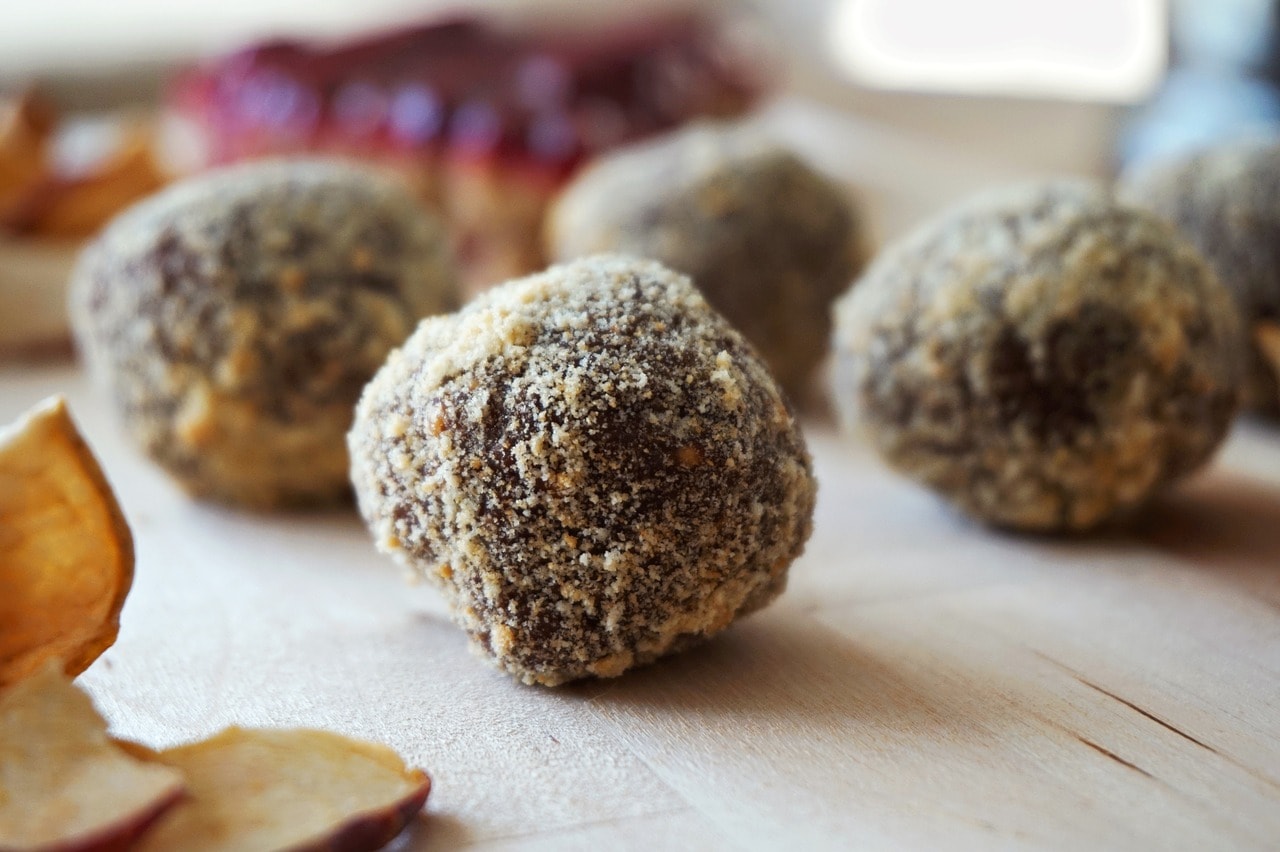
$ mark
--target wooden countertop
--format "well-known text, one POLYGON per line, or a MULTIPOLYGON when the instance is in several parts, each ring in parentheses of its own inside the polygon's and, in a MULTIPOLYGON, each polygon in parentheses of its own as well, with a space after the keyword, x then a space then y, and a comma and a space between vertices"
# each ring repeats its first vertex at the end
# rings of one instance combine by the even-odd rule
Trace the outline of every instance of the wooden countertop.
POLYGON ((162 746, 208 734, 228 724, 322 727, 387 743, 431 772, 436 781, 425 818, 399 849, 831 849, 1276 849, 1280 842, 1280 429, 1243 422, 1213 469, 1154 507, 1129 531, 1076 540, 1014 537, 971 526, 820 424, 807 430, 822 485, 814 535, 783 599, 702 648, 613 681, 550 690, 520 686, 471 655, 433 588, 411 586, 374 550, 354 512, 257 517, 190 502, 133 449, 76 367, 0 368, 0 423, 52 392, 63 392, 116 489, 138 540, 137 574, 118 642, 81 679, 119 735, 162 746))

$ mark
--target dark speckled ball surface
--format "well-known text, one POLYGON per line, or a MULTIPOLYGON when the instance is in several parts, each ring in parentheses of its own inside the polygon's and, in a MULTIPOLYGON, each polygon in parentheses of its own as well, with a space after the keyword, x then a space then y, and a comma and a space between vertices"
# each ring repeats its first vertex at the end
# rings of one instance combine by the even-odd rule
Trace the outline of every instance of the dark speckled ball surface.
POLYGON ((711 309, 686 278, 651 261, 597 255, 489 290, 456 314, 430 319, 389 360, 362 396, 350 437, 352 476, 361 508, 380 549, 441 588, 475 648, 504 670, 528 683, 554 685, 580 677, 611 677, 702 640, 777 597, 811 530, 815 485, 803 437, 775 382, 743 338, 711 309))
POLYGON ((623 150, 592 165, 565 190, 548 221, 549 253, 562 260, 603 251, 649 257, 690 276, 708 300, 757 348, 777 380, 797 402, 807 402, 814 370, 826 354, 832 301, 845 291, 866 260, 865 227, 847 192, 788 151, 740 131, 707 125, 696 126, 658 140, 623 150))
POLYGON ((1244 342, 1248 367, 1245 386, 1245 402, 1251 409, 1280 417, 1280 139, 1248 139, 1138 168, 1123 175, 1117 191, 1123 200, 1147 207, 1171 221, 1203 253, 1237 301, 1244 324, 1244 342))
POLYGON ((936 491, 972 517, 998 526, 1045 531, 1084 530, 1139 506, 1160 488, 1202 465, 1224 438, 1236 408, 1240 378, 1238 319, 1229 295, 1197 252, 1166 223, 1146 211, 1120 205, 1088 184, 1054 183, 1020 187, 981 197, 929 223, 885 252, 836 308, 834 398, 846 426, 862 428, 889 464, 936 491))
POLYGON ((256 163, 213 172, 178 183, 121 214, 85 252, 72 279, 71 308, 78 345, 91 371, 109 391, 130 435, 190 493, 229 503, 262 508, 334 502, 350 494, 344 436, 362 386, 423 316, 455 308, 459 294, 443 230, 398 183, 380 174, 337 162, 300 160, 256 163))

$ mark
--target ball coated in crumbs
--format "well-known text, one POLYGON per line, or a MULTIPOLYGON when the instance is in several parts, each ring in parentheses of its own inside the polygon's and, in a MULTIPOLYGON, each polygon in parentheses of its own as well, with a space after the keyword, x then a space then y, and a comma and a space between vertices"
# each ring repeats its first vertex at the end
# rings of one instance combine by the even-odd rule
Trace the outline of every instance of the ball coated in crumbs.
POLYGON ((1065 182, 1015 188, 982 197, 926 225, 884 253, 836 308, 834 394, 843 422, 864 428, 885 460, 978 519, 1000 526, 1043 531, 1083 530, 1141 504, 1157 489, 1202 465, 1222 441, 1236 409, 1240 377, 1238 321, 1231 299, 1202 258, 1168 224, 1146 211, 1122 206, 1091 185, 1065 182))
POLYGON ((808 399, 807 386, 817 365, 826 356, 831 304, 846 289, 865 261, 863 226, 846 192, 788 151, 736 130, 697 125, 654 142, 634 146, 602 159, 584 171, 560 196, 548 221, 549 253, 562 261, 596 252, 621 252, 654 259, 690 276, 708 300, 758 349, 779 382, 798 402, 808 399))
POLYGON ((610 677, 711 636, 778 595, 810 532, 816 486, 802 435, 776 384, 750 347, 683 277, 654 262, 598 255, 491 289, 455 315, 426 320, 365 389, 349 439, 356 496, 379 548, 441 587, 474 646, 502 669, 527 683, 553 685, 588 676, 610 677))
POLYGON ((176 184, 121 214, 85 252, 72 279, 71 306, 78 344, 91 370, 107 386, 130 434, 187 490, 197 496, 258 508, 327 503, 350 497, 345 437, 360 390, 421 317, 457 307, 458 289, 444 232, 406 190, 381 174, 333 161, 268 161, 214 172, 176 184))
POLYGON ((1123 174, 1117 190, 1122 200, 1148 207, 1173 222, 1186 237, 1199 248, 1236 299, 1244 324, 1244 342, 1247 365, 1244 401, 1251 409, 1280 417, 1280 238, 1280 141, 1272 139, 1247 139, 1134 169, 1123 174))

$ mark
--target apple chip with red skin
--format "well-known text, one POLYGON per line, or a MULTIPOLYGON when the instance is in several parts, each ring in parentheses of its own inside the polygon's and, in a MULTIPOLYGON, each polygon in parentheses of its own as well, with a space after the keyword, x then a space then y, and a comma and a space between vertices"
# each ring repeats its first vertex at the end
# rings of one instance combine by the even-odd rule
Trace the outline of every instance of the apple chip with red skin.
MULTIPOLYGON (((356 852, 379 849, 396 837, 423 808, 430 789, 430 779, 423 771, 409 768, 391 749, 318 730, 279 730, 230 728, 207 740, 151 754, 151 759, 180 771, 186 779, 190 796, 143 838, 138 852, 232 852, 275 849, 356 852)), ((135 754, 147 753, 135 746, 135 754)))
POLYGON ((106 724, 87 697, 51 664, 0 694, 0 849, 48 852, 109 852, 126 849, 182 797, 184 786, 180 773, 172 768, 140 761, 125 752, 107 737, 106 724))

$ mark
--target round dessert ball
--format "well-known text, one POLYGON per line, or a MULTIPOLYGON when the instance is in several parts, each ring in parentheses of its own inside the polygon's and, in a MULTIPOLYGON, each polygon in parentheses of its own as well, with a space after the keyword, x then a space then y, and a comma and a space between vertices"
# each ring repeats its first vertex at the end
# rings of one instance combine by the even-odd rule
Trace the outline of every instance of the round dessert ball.
POLYGON ((119 215, 85 252, 72 278, 71 301, 73 325, 84 359, 110 392, 129 432, 190 494, 249 507, 268 508, 327 503, 350 497, 345 437, 362 387, 423 316, 456 308, 459 293, 442 227, 390 178, 352 166, 320 160, 265 162, 231 168, 180 182, 119 215))
POLYGON ((1117 189, 1122 200, 1148 207, 1168 219, 1203 253, 1235 298, 1243 318, 1246 373, 1243 398, 1247 407, 1274 416, 1280 416, 1280 140, 1250 139, 1136 168, 1123 175, 1117 189))
POLYGON ((758 349, 774 375, 792 397, 803 401, 814 369, 826 355, 831 302, 845 290, 864 262, 861 223, 846 193, 789 152, 738 131, 699 125, 654 142, 635 146, 601 160, 583 172, 560 196, 548 221, 548 253, 562 260, 597 252, 619 252, 652 258, 690 276, 704 295, 758 349))
POLYGON ((860 425, 889 464, 933 489, 965 512, 993 525, 1040 531, 1084 530, 1143 503, 1154 491, 1203 464, 1223 439, 1236 409, 1240 377, 1238 320, 1229 295, 1197 252, 1166 223, 1147 211, 1118 205, 1102 191, 1086 184, 1055 183, 1014 188, 975 200, 921 228, 880 256, 836 309, 834 397, 845 425, 860 425))
POLYGON ((380 549, 443 588, 458 624, 497 666, 527 683, 554 685, 586 676, 611 677, 710 636, 776 597, 810 533, 816 488, 801 431, 775 383, 745 340, 708 306, 687 279, 654 262, 600 255, 557 267, 488 291, 455 315, 426 320, 365 389, 349 439, 357 500, 380 549))

